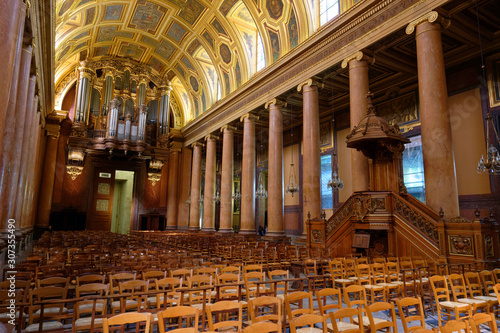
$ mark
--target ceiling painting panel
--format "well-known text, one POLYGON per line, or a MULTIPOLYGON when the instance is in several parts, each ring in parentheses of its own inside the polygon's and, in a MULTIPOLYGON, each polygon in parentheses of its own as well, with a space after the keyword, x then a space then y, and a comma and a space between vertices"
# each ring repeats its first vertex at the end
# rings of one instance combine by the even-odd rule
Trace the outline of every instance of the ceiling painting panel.
POLYGON ((145 2, 144 1, 142 5, 139 0, 134 12, 133 16, 128 26, 130 28, 134 28, 154 35, 156 32, 159 24, 162 19, 167 11, 167 9, 161 6, 151 2, 145 2))
POLYGON ((116 20, 120 20, 123 8, 123 5, 110 5, 106 7, 105 15, 103 19, 105 21, 116 20))
POLYGON ((167 33, 168 36, 172 38, 178 43, 180 44, 182 40, 186 35, 187 34, 187 30, 177 23, 175 22, 173 22, 173 23, 170 27, 167 33))

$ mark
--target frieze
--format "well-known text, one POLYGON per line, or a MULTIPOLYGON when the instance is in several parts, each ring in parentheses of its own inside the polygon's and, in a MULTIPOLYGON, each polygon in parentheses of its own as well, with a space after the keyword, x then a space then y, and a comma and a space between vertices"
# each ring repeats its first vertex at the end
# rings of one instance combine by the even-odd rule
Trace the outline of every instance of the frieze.
POLYGON ((472 256, 474 255, 473 240, 472 236, 454 235, 448 235, 450 255, 457 255, 472 256))

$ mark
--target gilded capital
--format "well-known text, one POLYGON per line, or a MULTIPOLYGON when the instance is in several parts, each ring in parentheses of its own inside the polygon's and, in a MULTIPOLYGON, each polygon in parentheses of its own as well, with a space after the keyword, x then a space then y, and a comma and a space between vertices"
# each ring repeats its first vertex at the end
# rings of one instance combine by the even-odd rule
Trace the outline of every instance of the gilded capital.
POLYGON ((367 55, 361 51, 357 51, 344 59, 342 62, 341 66, 342 68, 346 68, 349 65, 350 61, 355 60, 359 61, 364 60, 368 62, 366 63, 372 64, 370 65, 374 64, 375 60, 374 58, 367 55))
POLYGON ((47 123, 45 127, 47 137, 48 136, 52 136, 56 138, 59 138, 60 132, 60 125, 57 124, 47 123))
POLYGON ((203 148, 204 146, 204 144, 199 142, 194 142, 193 144, 192 142, 192 146, 191 144, 192 148, 194 148, 198 147, 203 148))
POLYGON ((225 130, 229 131, 233 131, 233 132, 237 130, 237 128, 233 126, 229 125, 225 125, 221 127, 220 130, 222 132, 226 131, 225 130))
POLYGON ((205 141, 216 141, 220 138, 218 136, 211 134, 205 136, 205 141))
POLYGON ((406 34, 412 34, 415 30, 416 26, 417 26, 423 23, 428 22, 430 23, 435 22, 438 18, 438 14, 436 11, 432 11, 428 13, 423 15, 409 23, 407 27, 406 28, 406 34))
POLYGON ((270 105, 276 105, 282 107, 286 107, 287 105, 287 104, 283 99, 277 98, 275 98, 269 101, 265 104, 265 109, 268 109, 270 105))
POLYGON ((253 122, 259 119, 260 118, 256 115, 251 113, 248 113, 246 114, 242 116, 241 115, 240 122, 244 122, 247 119, 252 122, 253 122))
POLYGON ((318 80, 313 78, 310 78, 297 86, 297 91, 299 91, 300 92, 303 88, 305 86, 318 86, 318 88, 323 88, 324 86, 324 84, 318 80))

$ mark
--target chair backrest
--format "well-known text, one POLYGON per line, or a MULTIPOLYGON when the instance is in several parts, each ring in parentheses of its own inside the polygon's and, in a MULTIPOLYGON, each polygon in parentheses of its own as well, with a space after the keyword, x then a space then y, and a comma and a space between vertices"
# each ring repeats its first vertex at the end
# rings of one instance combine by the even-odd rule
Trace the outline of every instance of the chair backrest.
POLYGON ((247 298, 248 299, 252 298, 257 296, 258 292, 265 292, 265 284, 255 284, 255 282, 261 282, 265 281, 265 273, 257 271, 252 271, 244 274, 244 279, 247 298))
POLYGON ((136 279, 136 274, 132 273, 117 273, 115 274, 110 274, 109 277, 110 290, 111 294, 116 294, 114 293, 119 292, 119 284, 122 282, 136 279))
POLYGON ((473 298, 477 296, 483 296, 481 281, 479 274, 476 272, 466 272, 464 275, 466 283, 467 283, 467 288, 469 291, 470 297, 473 298))
POLYGON ((160 279, 155 281, 156 290, 159 291, 175 291, 176 289, 181 287, 181 280, 183 279, 172 277, 165 277, 167 278, 160 279))
POLYGON ((150 270, 148 271, 142 272, 142 279, 147 281, 151 280, 155 280, 160 279, 167 277, 167 273, 166 271, 156 270, 150 270))
POLYGON ((342 308, 342 298, 341 293, 339 289, 331 288, 324 288, 324 289, 316 291, 316 297, 319 307, 321 315, 325 316, 332 310, 337 310, 342 308))
POLYGON ((67 288, 69 287, 70 279, 69 277, 48 277, 50 278, 41 279, 37 279, 36 288, 51 286, 56 286, 60 287, 67 288))
POLYGON ((375 284, 381 283, 385 283, 386 281, 386 272, 385 265, 382 263, 375 263, 371 265, 371 269, 372 281, 375 284))
MULTIPOLYGON (((212 277, 208 275, 196 275, 188 278, 188 288, 192 288, 211 287, 213 284, 212 277)), ((200 304, 204 302, 210 301, 210 297, 211 289, 205 290, 197 290, 189 292, 189 305, 192 306, 195 304, 200 304)))
POLYGON ((221 268, 221 273, 228 273, 237 274, 241 273, 240 267, 238 266, 226 266, 221 268))
POLYGON ((253 323, 243 329, 242 333, 266 333, 275 332, 280 333, 282 332, 281 325, 281 321, 280 323, 268 322, 256 322, 258 323, 253 323))
POLYGON ((467 291, 464 279, 462 274, 451 274, 447 276, 447 279, 451 288, 454 301, 456 301, 460 298, 467 298, 467 291))
POLYGON ((258 264, 251 264, 243 266, 243 273, 245 274, 249 272, 261 272, 262 274, 263 269, 262 265, 258 264))
POLYGON ((487 270, 484 270, 479 273, 480 275, 484 290, 487 295, 494 292, 493 289, 494 284, 495 286, 495 280, 492 272, 487 270))
POLYGON ((482 331, 479 326, 480 325, 488 325, 489 328, 491 332, 498 332, 498 329, 496 319, 494 314, 492 313, 475 313, 470 320, 470 325, 473 333, 478 333, 482 332, 482 331))
POLYGON ((402 323, 404 331, 404 333, 409 333, 414 331, 420 328, 425 328, 425 318, 424 314, 423 307, 420 297, 406 297, 401 299, 395 298, 396 302, 402 323), (415 325, 409 326, 408 323, 420 321, 420 325, 415 325), (408 316, 402 315, 407 313, 411 315, 408 316), (409 310, 413 308, 413 311, 409 310))
MULTIPOLYGON (((285 280, 289 279, 289 271, 287 270, 271 270, 269 271, 268 272, 269 280, 285 280)), ((281 294, 285 294, 288 292, 289 288, 288 282, 279 282, 281 283, 271 284, 271 288, 276 289, 272 291, 275 291, 276 295, 281 294)))
POLYGON ((171 270, 170 273, 171 277, 182 278, 183 284, 183 286, 187 287, 187 278, 193 276, 193 271, 192 269, 180 268, 179 269, 171 270))
POLYGON ((76 285, 78 286, 89 283, 105 283, 105 281, 106 277, 104 275, 96 274, 90 274, 86 275, 76 276, 76 285))
POLYGON ((497 284, 500 283, 500 268, 496 268, 492 271, 495 281, 497 284))
POLYGON ((231 284, 236 284, 240 282, 240 275, 232 273, 223 273, 218 275, 217 276, 217 283, 220 285, 219 290, 219 296, 218 294, 219 299, 237 299, 242 295, 239 295, 238 286, 231 284))
POLYGON ((468 320, 450 320, 444 325, 440 327, 440 332, 442 333, 446 333, 461 332, 470 333, 469 322, 468 320))
POLYGON ((270 321, 281 324, 282 320, 282 301, 280 298, 271 296, 261 296, 256 298, 248 300, 248 311, 250 314, 251 323, 255 323, 263 321, 270 321))
POLYGON ((286 294, 284 299, 287 316, 290 321, 297 316, 305 314, 313 314, 313 300, 311 292, 298 291, 292 293, 286 294), (294 304, 298 306, 298 308, 294 308, 293 311, 291 305, 294 304), (304 305, 304 302, 307 302, 307 305, 304 305))
POLYGON ((238 302, 230 301, 220 301, 215 303, 207 305, 206 310, 207 310, 207 314, 209 329, 211 331, 218 331, 219 328, 224 328, 225 332, 227 327, 234 327, 238 333, 242 328, 242 303, 238 302), (236 313, 236 318, 232 315, 226 316, 225 315, 229 313, 236 313), (224 316, 221 316, 222 313, 224 316))
POLYGON ((384 264, 386 263, 386 259, 383 257, 377 257, 373 258, 373 263, 377 263, 384 264))
POLYGON ((311 314, 304 314, 300 316, 296 317, 291 320, 290 321, 290 329, 291 333, 296 333, 298 328, 306 326, 314 327, 315 324, 322 324, 323 333, 327 333, 326 324, 325 318, 323 316, 310 313, 311 314))
POLYGON ((440 275, 435 275, 429 278, 429 280, 433 292, 435 301, 437 302, 450 301, 450 299, 447 282, 445 277, 440 275))
POLYGON ((108 284, 98 283, 91 283, 87 284, 84 284, 80 286, 76 286, 75 293, 76 291, 76 297, 78 298, 86 296, 107 296, 109 291, 109 287, 108 284))
MULTIPOLYGON (((50 286, 48 287, 44 287, 33 289, 29 291, 29 325, 37 321, 41 315, 41 306, 35 304, 43 301, 58 301, 67 299, 67 288, 61 287, 56 287, 50 286)), ((64 302, 60 302, 53 305, 45 305, 45 309, 49 307, 51 308, 51 311, 44 311, 44 318, 48 319, 52 316, 59 316, 63 314, 64 310, 64 302)))
POLYGON ((366 312, 370 322, 370 332, 376 332, 379 330, 384 329, 384 330, 390 328, 393 333, 397 333, 397 327, 396 316, 395 312, 394 303, 384 302, 376 302, 365 308, 366 312), (390 318, 386 321, 379 321, 377 322, 373 319, 375 318, 373 314, 377 312, 384 311, 388 310, 390 311, 390 318))
POLYGON ((199 275, 207 275, 212 277, 213 281, 216 281, 217 269, 214 267, 202 267, 198 269, 197 268, 196 274, 199 275))
MULTIPOLYGON (((181 329, 183 325, 187 328, 195 329, 196 333, 198 331, 199 309, 195 307, 187 306, 182 306, 178 305, 178 306, 171 307, 157 312, 158 316, 158 325, 160 333, 165 333, 166 324, 164 319, 169 319, 178 318, 177 325, 177 329, 181 329), (184 324, 183 323, 183 319, 186 319, 184 324)), ((170 329, 169 332, 173 332, 170 329)))
POLYGON ((125 313, 119 314, 109 318, 103 318, 103 333, 109 333, 111 327, 114 327, 119 325, 122 326, 128 324, 134 324, 139 325, 143 322, 145 326, 144 329, 144 333, 149 333, 150 326, 151 320, 151 313, 146 313, 129 312, 125 313))
POLYGON ((357 308, 349 308, 342 308, 334 312, 330 312, 329 314, 332 325, 333 331, 335 333, 364 333, 364 329, 362 317, 362 311, 361 307, 357 308), (350 323, 358 322, 356 329, 356 325, 352 324, 347 328, 343 321, 345 318, 349 318, 350 323), (353 320, 355 316, 358 316, 357 320, 353 320))
POLYGON ((359 285, 351 285, 344 288, 344 301, 347 305, 349 307, 360 306, 358 307, 366 308, 367 304, 366 291, 364 287, 359 285))

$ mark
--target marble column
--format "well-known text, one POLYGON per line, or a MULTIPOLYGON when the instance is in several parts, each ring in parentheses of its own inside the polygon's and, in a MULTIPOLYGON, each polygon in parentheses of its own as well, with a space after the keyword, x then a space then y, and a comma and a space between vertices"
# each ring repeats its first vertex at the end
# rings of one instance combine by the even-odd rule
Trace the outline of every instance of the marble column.
POLYGON ((204 198, 203 221, 203 231, 214 231, 215 211, 215 203, 213 199, 216 193, 216 159, 217 141, 218 137, 213 135, 209 135, 205 137, 206 145, 206 158, 205 177, 204 198))
POLYGON ((287 106, 284 101, 278 99, 274 99, 266 103, 265 107, 269 109, 269 131, 268 176, 268 227, 267 236, 275 237, 284 235, 284 231, 283 182, 283 126, 282 107, 287 106))
POLYGON ((436 213, 442 208, 446 218, 451 218, 459 215, 459 206, 451 132, 450 119, 447 103, 448 99, 445 70, 442 47, 441 34, 442 26, 436 22, 438 16, 437 12, 431 12, 414 21, 407 27, 406 31, 409 35, 416 29, 416 41, 421 129, 426 197, 426 202, 436 213))
MULTIPOLYGON (((0 1, 0 4, 0 40, 0 59, 2 59, 2 64, 0 67, 0 76, 2 79, 0 89, 0 154, 2 151, 3 139, 3 135, 6 123, 7 110, 13 110, 8 106, 12 88, 17 93, 17 85, 20 55, 21 53, 23 33, 25 23, 26 11, 26 6, 22 0, 0 1)), ((15 95, 13 99, 15 102, 15 95)))
MULTIPOLYGON (((367 95, 369 91, 368 62, 372 63, 373 59, 366 56, 359 51, 343 60, 342 65, 343 68, 349 66, 349 85, 350 107, 350 123, 351 131, 367 114, 367 95)), ((369 174, 369 162, 367 157, 361 152, 351 148, 352 186, 353 192, 358 191, 368 191, 370 183, 369 174)))
POLYGON ((179 159, 180 149, 175 149, 175 148, 171 150, 169 158, 168 174, 167 205, 167 229, 176 229, 178 225, 177 215, 178 213, 178 192, 179 170, 179 159))
POLYGON ((191 193, 190 198, 191 202, 190 206, 189 229, 199 229, 200 215, 200 206, 199 202, 201 190, 201 172, 202 152, 203 144, 196 142, 192 144, 193 150, 192 174, 191 179, 191 193))
POLYGON ((39 124, 40 120, 40 114, 38 111, 38 96, 35 96, 31 112, 34 119, 32 122, 32 130, 30 133, 30 145, 28 155, 29 156, 27 170, 28 175, 26 184, 24 189, 24 193, 22 220, 25 221, 28 227, 33 227, 33 215, 34 199, 35 177, 37 167, 36 162, 38 158, 38 148, 41 143, 39 141, 40 128, 39 124))
POLYGON ((240 234, 256 234, 255 226, 256 206, 255 200, 256 178, 256 154, 255 131, 255 122, 258 118, 257 116, 250 114, 246 114, 239 119, 243 122, 243 146, 242 159, 241 194, 240 223, 240 234))
POLYGON ((298 86, 298 91, 303 91, 303 185, 303 234, 307 234, 306 222, 310 213, 311 218, 319 218, 321 215, 321 178, 320 167, 321 169, 320 157, 319 118, 318 86, 322 84, 310 79, 298 86))
POLYGON ((9 124, 5 129, 3 135, 3 146, 0 161, 0 215, 1 219, 0 226, 0 230, 6 230, 8 219, 15 219, 15 211, 17 195, 20 163, 26 112, 27 96, 29 88, 30 71, 32 55, 32 47, 30 45, 22 47, 18 77, 16 98, 14 103, 9 102, 9 106, 13 105, 12 112, 10 119, 9 124))
POLYGON ((219 232, 228 233, 232 231, 233 206, 232 202, 233 186, 234 158, 234 132, 237 128, 225 124, 221 129, 223 133, 222 169, 221 174, 221 187, 220 218, 220 225, 219 232))
POLYGON ((15 219, 24 225, 24 221, 21 220, 24 195, 25 194, 23 190, 27 179, 27 174, 28 172, 27 167, 30 156, 31 134, 33 131, 32 125, 34 121, 33 106, 34 96, 36 81, 36 76, 32 75, 30 79, 27 93, 27 97, 24 115, 22 121, 24 124, 23 130, 18 126, 17 128, 20 133, 16 132, 16 136, 19 141, 17 142, 22 142, 22 146, 19 159, 19 173, 18 180, 14 181, 17 189, 16 194, 17 196, 15 202, 15 219))
POLYGON ((50 215, 52 203, 53 191, 55 174, 57 151, 59 136, 59 125, 46 124, 47 136, 43 168, 38 203, 38 210, 36 223, 36 227, 40 229, 47 229, 49 226, 50 215))

